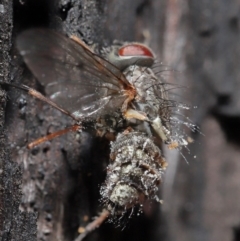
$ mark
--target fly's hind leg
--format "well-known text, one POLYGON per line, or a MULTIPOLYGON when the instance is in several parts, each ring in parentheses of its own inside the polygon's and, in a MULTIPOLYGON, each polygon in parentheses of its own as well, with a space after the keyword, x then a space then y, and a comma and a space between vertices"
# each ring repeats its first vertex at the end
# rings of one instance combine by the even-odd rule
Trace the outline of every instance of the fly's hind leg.
POLYGON ((80 234, 79 235, 74 241, 82 241, 89 233, 93 232, 96 228, 100 227, 103 222, 107 219, 110 213, 106 210, 104 209, 98 217, 97 217, 84 228, 85 227, 79 227, 79 229, 78 229, 80 234))
POLYGON ((47 141, 49 141, 55 138, 72 131, 77 131, 81 129, 81 126, 76 124, 77 125, 74 125, 70 127, 55 132, 40 138, 28 144, 27 147, 29 149, 31 149, 36 146, 47 141))

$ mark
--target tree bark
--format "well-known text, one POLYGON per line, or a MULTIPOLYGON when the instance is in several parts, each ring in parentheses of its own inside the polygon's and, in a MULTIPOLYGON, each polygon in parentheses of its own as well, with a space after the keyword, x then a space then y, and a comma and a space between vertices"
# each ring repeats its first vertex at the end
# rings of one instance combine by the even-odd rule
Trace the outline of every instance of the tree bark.
MULTIPOLYGON (((10 143, 6 142, 8 131, 3 129, 4 125, 4 108, 6 101, 6 93, 2 90, 0 90, 0 178, 0 218, 0 234, 1 240, 36 240, 35 234, 36 232, 36 222, 37 216, 33 213, 29 213, 20 211, 19 208, 21 197, 22 166, 12 161, 10 157, 10 143)), ((5 82, 10 82, 10 65, 11 59, 10 54, 12 35, 12 22, 13 16, 12 1, 2 1, 0 5, 0 53, 1 51, 0 60, 0 72, 1 74, 0 81, 5 82)))
MULTIPOLYGON (((187 97, 193 106, 199 106, 193 112, 191 119, 200 126, 200 132, 193 135, 195 142, 190 146, 191 154, 197 158, 188 159, 189 165, 180 160, 175 179, 171 198, 167 198, 168 205, 166 212, 169 240, 239 240, 239 216, 240 206, 238 201, 240 196, 239 179, 240 166, 239 161, 239 136, 238 132, 239 118, 239 67, 239 24, 239 1, 229 1, 227 8, 224 1, 200 1, 191 0, 177 2, 169 1, 169 10, 173 16, 181 16, 175 25, 175 36, 180 32, 176 41, 172 46, 177 46, 184 41, 183 55, 186 84, 189 88, 187 97)), ((166 36, 167 32, 172 30, 170 25, 164 34, 166 36)))

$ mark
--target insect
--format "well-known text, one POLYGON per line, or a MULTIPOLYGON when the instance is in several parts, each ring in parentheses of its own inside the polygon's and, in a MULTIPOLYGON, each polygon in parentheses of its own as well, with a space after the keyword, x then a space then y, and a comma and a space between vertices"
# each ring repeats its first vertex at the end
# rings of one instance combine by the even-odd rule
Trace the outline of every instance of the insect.
POLYGON ((170 100, 166 86, 162 79, 155 75, 152 69, 155 59, 153 51, 145 45, 137 43, 126 43, 122 45, 117 44, 103 51, 101 56, 96 54, 78 38, 74 36, 69 38, 55 31, 43 29, 33 29, 22 33, 17 40, 17 46, 26 64, 45 89, 46 97, 37 91, 25 85, 15 86, 26 91, 31 95, 47 103, 73 119, 75 124, 71 127, 39 139, 29 144, 29 148, 56 137, 69 131, 81 130, 86 125, 90 125, 101 136, 112 136, 110 159, 110 163, 107 169, 107 178, 100 190, 102 202, 108 213, 112 216, 124 215, 126 212, 133 211, 136 206, 141 207, 148 199, 159 201, 157 196, 158 186, 161 182, 163 173, 166 167, 166 162, 161 151, 159 142, 165 144, 170 148, 179 148, 188 144, 183 135, 175 129, 176 121, 172 116, 173 109, 181 107, 176 101, 170 100))

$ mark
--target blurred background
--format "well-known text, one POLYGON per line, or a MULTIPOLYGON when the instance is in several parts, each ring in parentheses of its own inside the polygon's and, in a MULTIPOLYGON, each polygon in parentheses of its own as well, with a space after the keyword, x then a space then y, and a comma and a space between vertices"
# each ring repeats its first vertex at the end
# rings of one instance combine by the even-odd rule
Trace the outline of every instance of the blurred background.
MULTIPOLYGON (((5 80, 24 83, 35 88, 40 88, 30 72, 26 69, 14 46, 16 36, 25 29, 39 27, 54 28, 62 32, 78 35, 88 44, 97 44, 101 46, 107 46, 115 40, 146 42, 156 54, 158 61, 174 70, 167 81, 186 88, 180 91, 181 101, 193 107, 184 114, 200 128, 200 132, 188 133, 194 141, 188 149, 180 152, 165 150, 166 159, 169 164, 160 195, 164 201, 162 205, 154 204, 150 207, 146 207, 142 216, 129 221, 124 228, 117 228, 112 224, 106 223, 87 237, 86 240, 110 240, 221 241, 240 241, 240 53, 240 2, 235 0, 204 1, 194 0, 58 0, 51 1, 42 0, 17 0, 0 3, 2 38, 12 35, 11 65, 8 58, 2 59, 8 64, 5 73, 5 80)), ((80 137, 73 133, 44 144, 31 152, 25 149, 26 143, 40 136, 71 123, 67 118, 40 102, 29 98, 26 94, 15 91, 9 91, 5 117, 5 129, 3 133, 7 141, 1 142, 3 179, 2 184, 1 220, 2 240, 73 240, 77 235, 77 228, 86 226, 101 210, 99 202, 99 189, 106 176, 105 171, 109 157, 109 143, 84 132, 80 137)), ((10 38, 4 38, 10 49, 10 38)))

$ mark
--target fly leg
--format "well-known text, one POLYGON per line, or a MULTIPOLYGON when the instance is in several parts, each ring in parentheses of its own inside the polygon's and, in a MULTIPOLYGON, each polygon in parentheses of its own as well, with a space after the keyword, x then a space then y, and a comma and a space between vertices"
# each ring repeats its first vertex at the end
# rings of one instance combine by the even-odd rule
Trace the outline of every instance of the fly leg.
POLYGON ((67 133, 71 131, 76 131, 81 129, 80 120, 76 118, 76 117, 66 110, 62 108, 48 98, 43 95, 39 92, 25 85, 20 85, 9 83, 1 83, 1 85, 4 85, 13 87, 18 89, 23 90, 29 94, 30 95, 46 103, 63 113, 69 116, 77 122, 77 124, 59 131, 55 132, 40 138, 32 142, 27 145, 27 148, 30 149, 42 143, 53 139, 57 137, 67 133))
POLYGON ((55 138, 72 131, 77 131, 81 129, 81 126, 76 124, 72 126, 55 132, 40 138, 28 144, 27 147, 29 149, 31 149, 36 146, 47 141, 49 141, 55 138))
POLYGON ((149 121, 149 120, 145 113, 140 111, 137 111, 133 109, 129 108, 129 110, 128 108, 124 114, 124 116, 126 119, 130 119, 132 118, 144 121, 149 121))
POLYGON ((66 110, 62 108, 45 96, 41 94, 41 93, 36 90, 25 85, 21 85, 6 83, 0 83, 2 85, 10 86, 18 89, 23 90, 28 94, 46 103, 63 113, 69 116, 76 121, 78 122, 81 121, 69 112, 66 110))
POLYGON ((104 209, 100 215, 94 220, 90 223, 84 228, 80 227, 79 230, 81 232, 80 235, 73 241, 81 241, 90 233, 100 226, 108 217, 110 213, 108 213, 110 212, 104 209))

